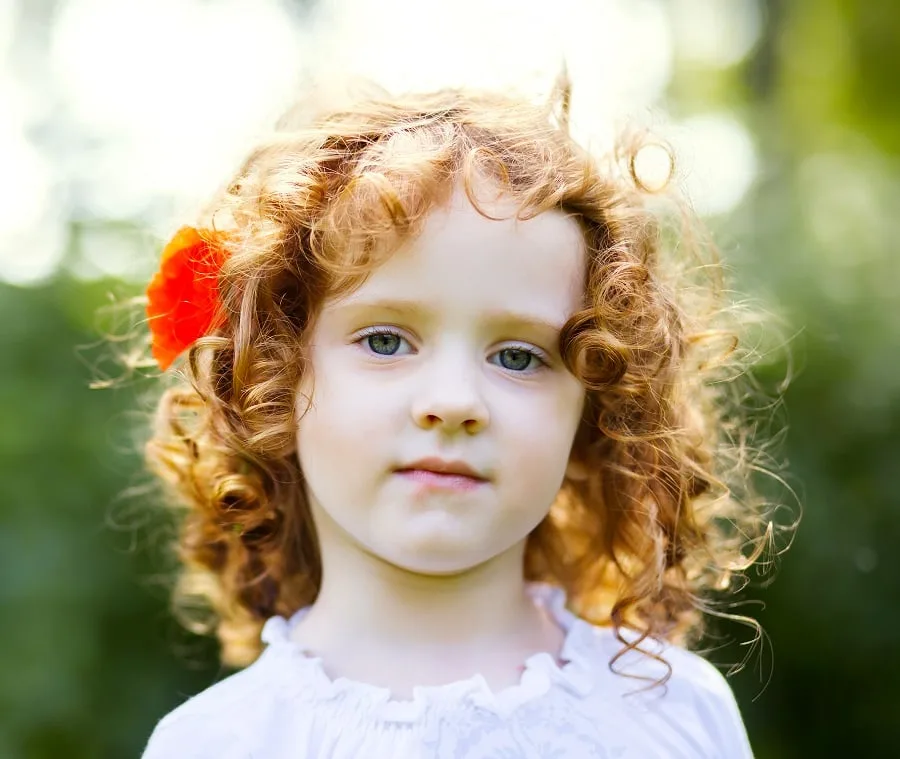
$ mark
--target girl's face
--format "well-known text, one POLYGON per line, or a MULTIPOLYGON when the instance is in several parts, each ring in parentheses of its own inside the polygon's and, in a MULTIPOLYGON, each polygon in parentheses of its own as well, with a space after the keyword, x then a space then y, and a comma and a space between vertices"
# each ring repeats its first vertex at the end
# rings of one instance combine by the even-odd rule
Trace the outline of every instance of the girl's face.
MULTIPOLYGON (((298 421, 298 455, 321 541, 339 540, 408 571, 427 574, 459 573, 517 547, 545 516, 562 483, 585 399, 581 383, 565 369, 557 349, 560 329, 581 304, 585 267, 582 235, 575 221, 553 210, 526 221, 485 219, 459 191, 448 207, 432 211, 421 234, 381 265, 362 286, 348 295, 326 301, 317 319, 310 346, 312 376, 298 387, 298 408, 301 413, 312 390, 310 410, 298 421), (478 480, 401 472, 424 458, 463 463, 480 476, 478 480)), ((505 202, 484 209, 495 215, 513 208, 505 202)))

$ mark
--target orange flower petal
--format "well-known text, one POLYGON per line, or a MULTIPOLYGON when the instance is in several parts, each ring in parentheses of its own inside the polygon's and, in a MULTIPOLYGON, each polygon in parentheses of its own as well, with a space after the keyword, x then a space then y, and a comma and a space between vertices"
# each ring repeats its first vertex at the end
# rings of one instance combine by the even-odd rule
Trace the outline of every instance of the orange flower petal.
POLYGON ((208 230, 198 230, 192 227, 182 227, 162 251, 160 267, 147 287, 147 314, 152 338, 150 351, 164 372, 177 357, 199 338, 207 334, 221 323, 218 277, 225 255, 221 244, 222 236, 208 230))

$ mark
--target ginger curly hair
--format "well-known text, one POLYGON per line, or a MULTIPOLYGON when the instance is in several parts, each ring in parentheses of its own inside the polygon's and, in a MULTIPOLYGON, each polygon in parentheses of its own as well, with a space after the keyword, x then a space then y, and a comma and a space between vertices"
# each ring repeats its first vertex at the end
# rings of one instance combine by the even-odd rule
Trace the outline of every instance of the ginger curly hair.
POLYGON ((578 145, 568 129, 568 87, 560 87, 545 105, 505 95, 448 90, 422 95, 363 94, 342 107, 311 114, 308 104, 289 110, 269 139, 255 149, 202 215, 208 226, 227 231, 227 259, 219 279, 225 324, 191 346, 183 372, 166 383, 145 450, 147 465, 163 482, 172 505, 181 510, 178 554, 183 566, 173 599, 190 629, 218 634, 224 664, 243 667, 260 654, 260 626, 272 615, 288 615, 315 600, 323 571, 295 448, 295 391, 308 364, 306 338, 324 297, 350 291, 402 241, 415 235, 430 210, 447 199, 454 185, 485 176, 518 202, 520 218, 560 208, 580 223, 588 262, 583 308, 567 322, 559 343, 568 369, 583 382, 588 399, 572 452, 584 475, 565 481, 547 516, 527 539, 525 578, 552 583, 566 590, 572 610, 591 622, 685 643, 698 639, 715 593, 732 590, 771 535, 769 516, 750 483, 757 465, 738 411, 736 378, 747 356, 738 347, 733 305, 725 302, 721 267, 712 249, 680 231, 667 245, 664 220, 685 215, 651 210, 650 197, 632 173, 635 144, 596 158, 578 145))

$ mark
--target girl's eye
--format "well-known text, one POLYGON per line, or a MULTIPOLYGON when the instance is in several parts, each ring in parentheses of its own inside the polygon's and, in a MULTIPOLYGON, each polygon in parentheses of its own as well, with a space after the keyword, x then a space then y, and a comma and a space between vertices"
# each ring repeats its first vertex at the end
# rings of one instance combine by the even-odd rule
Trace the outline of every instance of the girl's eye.
POLYGON ((535 351, 522 347, 512 347, 503 349, 494 354, 500 358, 500 366, 514 372, 521 372, 546 366, 546 362, 535 351), (532 366, 532 360, 536 361, 536 365, 532 366))
MULTIPOLYGON (((499 364, 502 368, 519 373, 544 367, 547 363, 541 355, 534 350, 521 346, 514 346, 497 351, 492 357, 499 357, 499 364)), ((377 328, 364 334, 356 341, 360 343, 365 342, 368 349, 374 354, 384 356, 391 356, 396 355, 405 339, 395 331, 385 328, 377 328)))
POLYGON ((379 355, 390 356, 395 354, 399 348, 400 344, 404 339, 398 334, 392 331, 381 329, 381 330, 369 332, 361 337, 360 341, 364 340, 371 351, 379 355))

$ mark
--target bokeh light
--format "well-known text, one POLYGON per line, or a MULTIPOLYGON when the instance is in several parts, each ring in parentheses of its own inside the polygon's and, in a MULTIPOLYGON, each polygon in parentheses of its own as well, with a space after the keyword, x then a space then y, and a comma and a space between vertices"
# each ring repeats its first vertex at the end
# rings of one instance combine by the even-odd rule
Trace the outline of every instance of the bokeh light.
MULTIPOLYGON (((139 259, 219 186, 257 133, 269 125, 305 80, 327 74, 333 81, 362 75, 392 91, 461 85, 512 88, 543 99, 565 62, 573 82, 572 129, 577 138, 597 152, 608 150, 619 128, 638 122, 663 131, 674 126, 660 103, 672 75, 673 45, 687 34, 678 14, 658 0, 561 0, 550 15, 542 4, 502 0, 492 3, 465 0, 446 6, 406 0, 334 0, 318 3, 303 25, 278 0, 131 0, 70 0, 62 4, 48 39, 45 81, 55 107, 21 96, 22 83, 0 79, 0 100, 11 115, 0 129, 0 154, 16 179, 0 214, 0 278, 21 284, 42 282, 63 265, 80 279, 114 275, 138 282, 148 270, 139 259), (77 220, 82 243, 97 219, 143 227, 151 236, 136 250, 129 232, 113 243, 108 232, 96 244, 77 244, 66 257, 68 234, 64 220, 77 220), (39 129, 54 137, 50 152, 27 134, 39 129)), ((738 203, 752 180, 754 165, 751 139, 734 118, 698 117, 681 125, 686 149, 678 159, 691 197, 701 213, 724 213, 738 203)), ((706 21, 690 30, 689 48, 720 63, 748 53, 755 38, 753 15, 751 2, 740 2, 727 14, 712 3, 694 0, 688 14, 706 21), (721 28, 742 30, 738 37, 721 34, 721 28), (723 43, 731 58, 715 50, 723 43)), ((13 4, 6 1, 1 12, 12 15, 13 4)))

